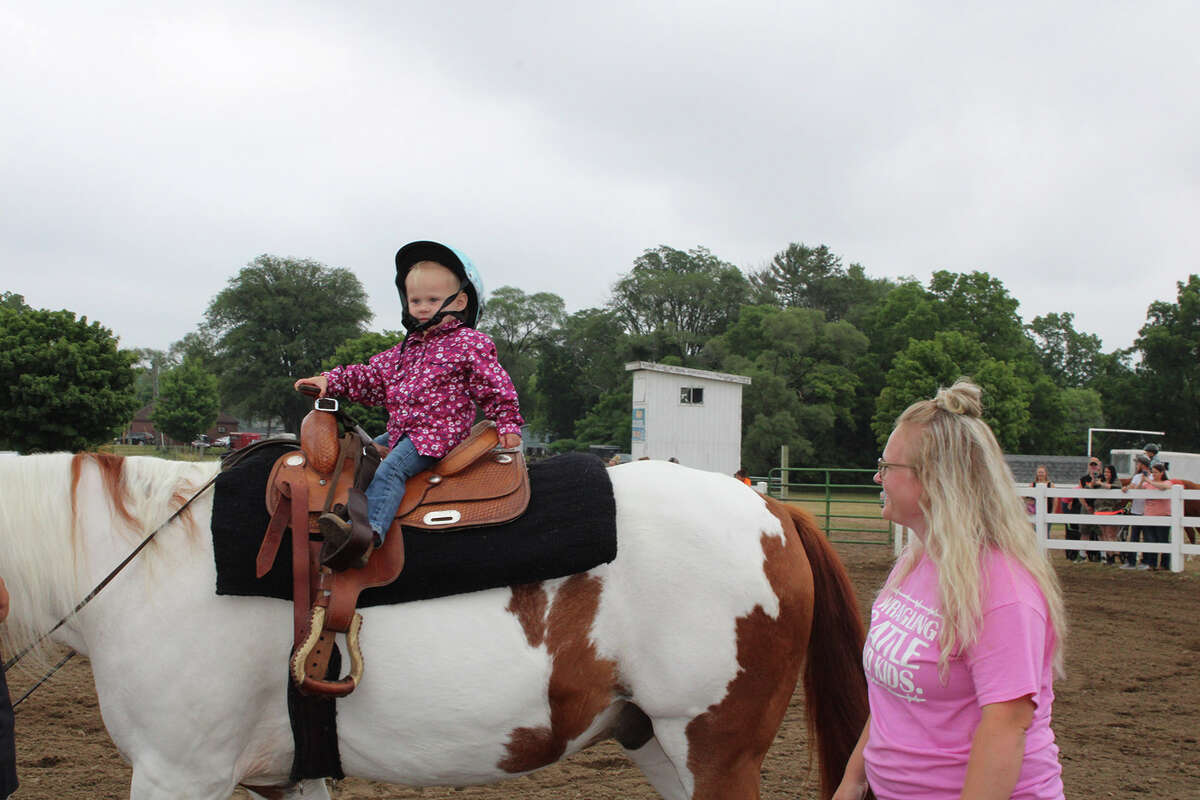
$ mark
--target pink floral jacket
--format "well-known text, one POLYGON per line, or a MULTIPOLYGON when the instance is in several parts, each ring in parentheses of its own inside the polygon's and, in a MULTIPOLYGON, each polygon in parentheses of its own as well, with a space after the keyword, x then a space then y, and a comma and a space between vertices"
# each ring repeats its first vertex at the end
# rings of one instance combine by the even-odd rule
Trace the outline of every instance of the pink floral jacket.
POLYGON ((497 359, 495 344, 488 336, 452 318, 436 329, 410 334, 407 345, 399 344, 370 358, 366 364, 341 366, 322 374, 328 379, 327 393, 367 405, 384 406, 389 414, 387 429, 391 446, 407 435, 421 454, 439 458, 467 437, 479 406, 486 417, 496 422, 500 434, 519 433, 524 420, 520 414, 516 390, 510 378, 497 359))

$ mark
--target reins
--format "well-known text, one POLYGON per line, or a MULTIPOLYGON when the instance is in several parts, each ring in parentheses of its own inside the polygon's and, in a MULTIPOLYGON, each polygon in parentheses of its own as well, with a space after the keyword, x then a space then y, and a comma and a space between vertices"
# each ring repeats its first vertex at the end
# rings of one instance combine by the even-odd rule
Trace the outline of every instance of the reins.
MULTIPOLYGON (((140 542, 127 557, 122 560, 102 581, 67 614, 51 628, 3 664, 3 672, 7 673, 10 668, 61 627, 88 604, 150 543, 159 532, 172 523, 202 494, 213 484, 220 473, 218 472, 203 485, 166 520, 140 542)), ((14 708, 18 705, 60 668, 75 654, 73 650, 14 704, 14 708)))

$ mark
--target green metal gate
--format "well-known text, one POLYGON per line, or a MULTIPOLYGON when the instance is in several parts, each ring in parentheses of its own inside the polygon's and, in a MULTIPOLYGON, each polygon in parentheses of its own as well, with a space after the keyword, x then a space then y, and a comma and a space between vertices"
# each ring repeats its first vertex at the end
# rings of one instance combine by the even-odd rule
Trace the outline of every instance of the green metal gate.
POLYGON ((768 478, 768 493, 775 498, 800 505, 813 514, 831 541, 842 543, 892 545, 891 524, 880 516, 880 487, 872 482, 876 470, 858 468, 793 467, 777 467, 770 470, 768 478))

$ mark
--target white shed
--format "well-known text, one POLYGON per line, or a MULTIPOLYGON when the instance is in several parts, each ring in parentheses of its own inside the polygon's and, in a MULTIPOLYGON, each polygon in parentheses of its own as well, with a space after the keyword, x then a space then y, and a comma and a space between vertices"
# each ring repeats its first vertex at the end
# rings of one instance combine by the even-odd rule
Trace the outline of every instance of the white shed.
POLYGON ((749 377, 646 362, 632 362, 625 365, 626 371, 633 371, 631 456, 635 460, 644 457, 665 460, 674 457, 681 463, 695 468, 731 474, 739 469, 741 458, 741 426, 742 386, 752 383, 749 377))

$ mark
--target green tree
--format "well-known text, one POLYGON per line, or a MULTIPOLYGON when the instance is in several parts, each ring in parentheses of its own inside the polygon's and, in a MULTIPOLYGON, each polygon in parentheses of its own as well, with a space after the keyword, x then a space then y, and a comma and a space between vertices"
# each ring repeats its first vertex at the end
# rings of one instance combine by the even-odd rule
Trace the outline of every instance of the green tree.
POLYGON ((108 440, 130 420, 136 407, 133 389, 133 353, 118 349, 118 341, 109 330, 69 311, 35 310, 12 301, 8 294, 0 305, 0 397, 4 412, 0 417, 0 447, 26 452, 85 449, 108 440))
POLYGON ((623 384, 626 374, 624 364, 632 359, 629 355, 629 338, 614 312, 600 309, 585 309, 566 317, 559 326, 544 336, 540 346, 534 377, 534 390, 537 394, 540 415, 537 426, 553 437, 570 436, 584 413, 595 405, 604 393, 623 384))
POLYGON ((780 444, 788 444, 793 463, 802 464, 832 457, 843 460, 843 436, 857 426, 851 412, 860 380, 853 367, 867 348, 867 338, 847 321, 827 322, 822 311, 802 308, 780 309, 768 306, 743 306, 737 320, 725 332, 707 342, 701 361, 710 368, 751 377, 752 383, 743 390, 743 464, 753 472, 761 474, 774 464, 780 444))
POLYGON ((775 255, 770 266, 750 276, 750 281, 756 293, 755 302, 761 304, 812 309, 822 311, 829 320, 847 319, 855 307, 870 304, 882 297, 892 285, 890 281, 867 278, 864 268, 858 264, 851 264, 848 269, 842 266, 841 260, 824 245, 813 248, 793 242, 784 250, 775 255))
POLYGON ((528 295, 516 287, 504 286, 489 295, 479 329, 490 335, 496 344, 498 359, 510 376, 518 393, 523 416, 531 423, 543 418, 541 407, 542 396, 535 388, 535 379, 542 346, 550 332, 562 323, 565 317, 564 302, 558 295, 546 291, 528 295))
POLYGON ((957 273, 937 270, 930 279, 929 292, 938 305, 940 329, 961 331, 973 334, 991 356, 1003 360, 1012 360, 1029 356, 1032 349, 1017 311, 1020 303, 1009 294, 1001 281, 985 272, 957 273))
POLYGON ((721 332, 736 316, 749 294, 750 283, 738 268, 719 259, 702 246, 686 252, 665 246, 644 252, 634 263, 633 269, 614 284, 610 305, 630 333, 636 336, 659 334, 664 337, 660 342, 666 349, 656 354, 654 360, 673 352, 685 362, 700 349, 708 339, 721 332))
POLYGON ((1005 450, 1017 451, 1020 438, 1030 423, 1030 387, 1028 382, 1018 377, 1010 365, 988 355, 985 347, 972 335, 957 331, 941 331, 930 340, 914 340, 896 357, 878 401, 872 425, 880 446, 885 443, 899 414, 914 401, 933 397, 939 387, 950 385, 961 376, 969 377, 983 388, 985 418, 1005 450))
POLYGON ((318 373, 321 363, 339 344, 362 333, 365 323, 371 317, 362 285, 349 270, 330 268, 311 260, 262 255, 249 264, 211 301, 206 313, 206 334, 213 342, 222 399, 247 415, 282 419, 286 429, 296 433, 301 419, 311 407, 310 402, 292 389, 293 380, 318 373))
POLYGON ((1172 448, 1191 451, 1200 450, 1200 360, 1200 275, 1191 274, 1186 281, 1177 282, 1177 302, 1156 301, 1148 308, 1147 321, 1140 331, 1134 346, 1142 353, 1142 389, 1139 399, 1147 408, 1153 427, 1167 431, 1172 448))
POLYGON ((599 400, 575 425, 575 437, 578 449, 591 444, 614 445, 628 453, 631 449, 632 425, 632 380, 630 377, 619 387, 604 393, 599 400))
POLYGON ((177 442, 189 442, 197 435, 208 430, 216 421, 220 408, 217 378, 197 362, 186 359, 182 364, 166 371, 161 377, 160 388, 152 416, 155 427, 177 442))
POLYGON ((1036 317, 1027 327, 1033 341, 1039 361, 1046 374, 1059 385, 1065 387, 1081 387, 1089 385, 1097 375, 1101 353, 1101 343, 1099 337, 1093 334, 1085 334, 1074 330, 1074 313, 1064 312, 1036 317))
POLYGON ((29 306, 25 302, 23 295, 6 291, 0 294, 0 308, 16 311, 24 311, 29 310, 29 306))
POLYGON ((138 409, 155 400, 158 396, 160 388, 160 380, 165 371, 174 364, 167 352, 151 348, 138 348, 133 351, 136 357, 135 366, 135 391, 138 409))
MULTIPOLYGON (((405 333, 398 331, 386 331, 382 332, 367 332, 344 342, 335 349, 330 357, 324 360, 321 366, 321 372, 337 366, 365 363, 373 356, 391 348, 404 339, 405 333)), ((388 416, 386 409, 382 407, 371 407, 347 402, 344 408, 369 434, 377 436, 385 432, 388 416)))

